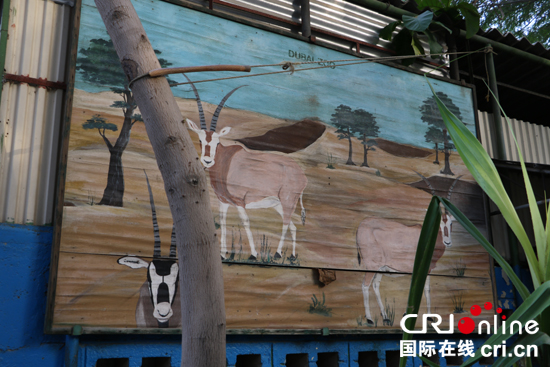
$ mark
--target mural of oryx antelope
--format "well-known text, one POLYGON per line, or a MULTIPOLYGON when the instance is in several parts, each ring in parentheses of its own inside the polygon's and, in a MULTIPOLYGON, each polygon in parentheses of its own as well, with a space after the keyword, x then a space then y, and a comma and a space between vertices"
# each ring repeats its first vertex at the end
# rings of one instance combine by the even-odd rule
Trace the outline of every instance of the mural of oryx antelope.
POLYGON ((178 294, 178 277, 179 271, 176 256, 176 239, 175 228, 172 229, 170 252, 168 258, 161 257, 161 243, 155 206, 152 192, 146 172, 145 173, 149 194, 153 225, 154 237, 154 244, 153 259, 149 262, 138 257, 134 256, 126 256, 117 260, 119 264, 128 266, 133 269, 147 268, 147 280, 140 288, 138 303, 136 307, 136 323, 138 328, 147 327, 161 328, 174 327, 181 327, 181 306, 180 298, 178 294))
MULTIPOLYGON (((391 326, 384 306, 381 299, 380 290, 380 285, 383 275, 393 277, 406 275, 403 273, 412 273, 415 256, 422 225, 416 225, 408 226, 392 220, 381 218, 367 218, 360 223, 356 235, 356 242, 358 253, 358 262, 365 265, 366 269, 373 270, 366 273, 362 286, 365 311, 368 326, 375 326, 371 315, 369 301, 369 292, 371 284, 385 325, 391 326)), ((441 217, 440 227, 428 275, 436 266, 437 262, 443 255, 446 249, 452 246, 451 234, 452 222, 456 219, 450 214, 446 212, 441 217)), ((428 313, 431 313, 430 286, 429 277, 427 277, 424 289, 428 313)), ((447 198, 450 200, 455 185, 462 176, 458 176, 453 182, 448 191, 447 198)), ((436 191, 425 177, 417 173, 426 183, 431 190, 434 196, 436 191)))
POLYGON ((200 128, 192 121, 187 118, 188 127, 198 135, 201 147, 201 162, 208 169, 211 185, 219 201, 220 209, 221 243, 221 256, 223 260, 227 257, 226 226, 226 217, 229 206, 235 207, 241 219, 250 245, 251 255, 249 259, 256 260, 258 255, 250 228, 250 222, 246 209, 274 208, 281 216, 283 224, 281 236, 274 259, 281 259, 286 232, 290 229, 292 240, 292 252, 291 259, 296 259, 296 233, 297 229, 291 218, 299 200, 301 207, 301 221, 305 224, 305 210, 302 200, 303 192, 308 182, 304 173, 298 164, 291 158, 273 153, 253 152, 248 151, 239 145, 225 146, 220 143, 220 137, 227 135, 232 127, 225 127, 217 133, 216 129, 218 117, 226 101, 235 91, 243 86, 238 87, 230 91, 221 101, 217 107, 207 130, 204 112, 197 89, 186 76, 195 94, 199 112, 200 122, 200 128))

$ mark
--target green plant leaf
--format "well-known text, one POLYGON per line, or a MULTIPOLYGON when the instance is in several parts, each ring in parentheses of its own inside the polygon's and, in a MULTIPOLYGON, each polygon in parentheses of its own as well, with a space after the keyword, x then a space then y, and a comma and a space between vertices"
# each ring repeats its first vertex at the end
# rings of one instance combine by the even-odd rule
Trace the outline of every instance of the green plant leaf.
POLYGON ((440 367, 440 365, 436 364, 437 363, 431 361, 425 357, 419 356, 419 357, 427 366, 434 367, 440 367))
MULTIPOLYGON (((419 239, 414 262, 408 301, 406 312, 409 314, 417 314, 421 303, 424 287, 429 270, 436 242, 440 227, 441 215, 439 204, 439 198, 434 196, 430 202, 422 227, 419 239)), ((411 318, 407 319, 405 325, 409 331, 415 328, 416 318, 411 318)), ((403 340, 412 340, 412 334, 404 332, 403 336, 403 340)), ((405 367, 407 358, 403 356, 400 360, 400 367, 405 367)))
POLYGON ((462 226, 466 230, 475 238, 501 267, 507 275, 520 295, 524 300, 529 297, 530 293, 526 286, 522 282, 508 263, 498 252, 485 238, 481 232, 477 228, 459 209, 446 198, 440 198, 442 203, 450 214, 452 214, 455 218, 462 226))
POLYGON ((414 54, 418 56, 423 55, 425 54, 424 49, 416 33, 415 32, 412 36, 412 38, 411 45, 414 51, 414 54))
POLYGON ((456 5, 456 7, 462 15, 465 21, 466 25, 466 37, 470 38, 477 33, 479 29, 480 17, 481 17, 475 6, 471 4, 465 2, 461 2, 456 5))
POLYGON ((382 29, 379 33, 379 37, 386 40, 390 41, 392 40, 393 32, 395 31, 396 27, 403 23, 402 22, 398 20, 390 23, 382 29))
POLYGON ((548 266, 547 252, 548 250, 546 229, 542 221, 540 212, 528 174, 523 156, 513 130, 512 124, 500 105, 493 92, 489 89, 499 106, 504 115, 506 121, 517 150, 525 185, 532 222, 533 229, 535 237, 535 242, 537 250, 539 266, 543 273, 540 281, 541 283, 547 280, 548 266))
MULTIPOLYGON (((546 334, 542 332, 538 332, 532 335, 527 334, 520 336, 511 346, 507 346, 507 350, 515 350, 516 346, 520 345, 524 346, 524 352, 529 345, 541 346, 542 344, 550 345, 550 337, 546 334)), ((517 356, 515 354, 511 357, 507 356, 503 356, 499 357, 492 367, 501 367, 510 366, 514 363, 522 358, 517 356)))
POLYGON ((441 2, 443 1, 437 0, 416 0, 417 5, 420 10, 421 10, 425 8, 431 8, 432 10, 436 10, 445 7, 445 4, 441 2))
POLYGON ((546 194, 545 196, 545 209, 547 214, 546 219, 546 264, 547 264, 545 275, 545 280, 550 280, 550 266, 548 266, 549 263, 550 265, 550 209, 547 204, 549 203, 546 200, 546 194))
POLYGON ((402 17, 403 23, 405 27, 412 31, 421 32, 428 28, 433 18, 433 12, 428 10, 416 16, 412 16, 404 15, 402 17))
MULTIPOLYGON (((532 222, 540 268, 544 270, 544 274, 541 282, 548 280, 546 274, 548 273, 547 260, 547 237, 545 227, 542 221, 541 214, 534 193, 525 164, 523 157, 516 139, 512 130, 511 132, 517 148, 525 184, 526 190, 532 222)), ((511 128, 511 125, 508 118, 506 116, 506 120, 511 128)))
POLYGON ((443 120, 456 148, 465 164, 472 175, 479 185, 497 206, 506 221, 518 239, 524 249, 535 287, 539 286, 543 278, 541 269, 529 239, 513 205, 505 190, 497 170, 491 159, 477 139, 455 115, 444 105, 436 94, 430 82, 428 82, 434 96, 443 120))
MULTIPOLYGON (((440 54, 443 52, 443 48, 441 45, 437 40, 435 36, 431 31, 427 30, 423 32, 426 36, 427 36, 430 48, 430 54, 440 54)), ((433 55, 432 58, 436 58, 433 55)))
MULTIPOLYGON (((542 312, 550 306, 550 282, 545 282, 530 295, 516 310, 507 321, 507 326, 517 320, 523 325, 528 321, 536 319, 542 312)), ((505 334, 503 332, 503 328, 501 327, 483 344, 491 346, 490 350, 492 351, 492 346, 499 345, 505 340, 511 337, 513 335, 505 334)), ((461 367, 467 367, 473 365, 482 358, 480 347, 476 352, 474 356, 469 358, 461 367)), ((517 328, 513 329, 517 331, 517 328)))
POLYGON ((452 33, 452 30, 446 26, 446 25, 441 22, 437 21, 434 21, 431 23, 436 24, 448 31, 450 33, 452 33))

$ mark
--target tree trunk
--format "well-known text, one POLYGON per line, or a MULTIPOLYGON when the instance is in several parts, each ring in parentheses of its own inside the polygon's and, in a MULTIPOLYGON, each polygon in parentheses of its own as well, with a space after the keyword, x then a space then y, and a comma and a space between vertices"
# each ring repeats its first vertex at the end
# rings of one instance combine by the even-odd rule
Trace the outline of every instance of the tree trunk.
POLYGON ((355 164, 352 160, 352 144, 351 137, 348 137, 349 145, 349 150, 348 159, 346 163, 346 165, 355 165, 355 164))
POLYGON ((450 149, 446 148, 445 147, 444 152, 445 164, 444 169, 439 172, 445 174, 450 175, 454 175, 450 168, 450 163, 449 159, 450 155, 450 149))
MULTIPOLYGON (((176 230, 179 265, 180 294, 182 309, 182 366, 203 367, 225 366, 225 319, 222 266, 209 199, 209 190, 204 172, 166 78, 143 78, 135 82, 132 88, 134 97, 139 107, 162 175, 176 230)), ((103 19, 129 81, 160 66, 156 56, 130 0, 96 0, 97 7, 103 19)))
POLYGON ((364 151, 364 160, 361 166, 364 167, 369 167, 367 162, 367 158, 368 150, 366 146, 367 145, 363 145, 364 151))
POLYGON ((125 111, 125 119, 118 138, 114 146, 109 149, 110 153, 109 171, 108 172, 107 185, 105 189, 99 205, 107 205, 121 207, 123 206, 123 199, 125 187, 124 182, 124 177, 122 161, 122 155, 129 142, 132 125, 131 117, 135 108, 130 108, 125 111))
POLYGON ((437 164, 439 165, 440 163, 438 159, 438 154, 439 152, 438 147, 438 143, 435 143, 435 147, 436 157, 434 162, 433 163, 433 164, 437 164))
POLYGON ((98 205, 106 205, 119 207, 123 207, 124 181, 122 159, 122 151, 118 151, 114 149, 110 149, 110 160, 107 181, 107 185, 104 191, 103 196, 98 205))
POLYGON ((444 167, 440 172, 440 173, 450 175, 454 175, 450 168, 450 163, 449 159, 450 155, 450 151, 448 142, 447 131, 446 129, 443 130, 444 138, 444 159, 445 163, 444 167))

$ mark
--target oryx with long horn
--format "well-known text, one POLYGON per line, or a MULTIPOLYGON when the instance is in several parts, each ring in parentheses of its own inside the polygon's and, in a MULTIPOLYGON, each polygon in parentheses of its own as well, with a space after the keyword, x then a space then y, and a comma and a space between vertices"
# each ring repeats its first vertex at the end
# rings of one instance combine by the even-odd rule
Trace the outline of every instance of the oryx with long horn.
MULTIPOLYGON (((421 229, 421 224, 408 226, 393 220, 381 218, 367 218, 361 222, 357 230, 356 237, 359 264, 363 264, 367 272, 362 285, 365 313, 368 326, 374 325, 370 310, 369 299, 369 292, 371 284, 373 288, 382 317, 384 326, 391 324, 381 299, 380 290, 380 285, 383 275, 392 276, 401 276, 412 272, 421 229), (398 274, 383 274, 385 273, 400 273, 398 274)), ((445 249, 452 246, 451 234, 454 217, 445 211, 441 218, 440 228, 430 266, 429 273, 436 267, 437 262, 444 253, 445 249)), ((424 289, 428 313, 431 313, 430 287, 429 277, 427 277, 424 289)), ((450 201, 454 187, 462 175, 454 180, 448 191, 447 197, 450 201)), ((427 184, 434 196, 435 190, 424 176, 416 172, 427 184)))
POLYGON ((137 327, 159 328, 176 327, 181 327, 181 304, 179 295, 177 294, 178 286, 178 278, 179 270, 176 255, 176 237, 174 225, 172 229, 170 252, 168 257, 161 257, 161 241, 160 237, 156 211, 152 192, 146 172, 145 173, 149 194, 153 225, 154 239, 154 246, 153 257, 150 262, 135 256, 126 256, 118 259, 118 263, 129 267, 133 269, 147 268, 147 280, 140 288, 138 303, 136 307, 136 321, 137 327))
POLYGON ((200 123, 200 129, 191 119, 186 119, 189 128, 198 135, 201 147, 201 162, 208 169, 211 185, 220 203, 221 247, 221 256, 223 260, 227 257, 226 233, 226 217, 229 206, 233 206, 237 209, 247 235, 251 252, 250 259, 254 260, 258 257, 250 227, 250 222, 246 209, 274 208, 281 216, 283 224, 281 236, 274 259, 282 258, 282 250, 286 233, 290 229, 292 240, 292 252, 291 259, 296 258, 296 227, 291 218, 299 201, 302 208, 301 213, 301 221, 305 224, 305 211, 302 200, 302 195, 307 183, 307 179, 303 171, 295 161, 286 156, 269 153, 247 151, 240 145, 223 146, 220 142, 220 138, 230 133, 231 127, 224 127, 217 133, 217 122, 221 111, 226 101, 235 91, 243 86, 235 88, 225 95, 217 107, 207 130, 205 117, 201 101, 197 90, 191 81, 185 76, 189 82, 195 95, 199 113, 200 123))

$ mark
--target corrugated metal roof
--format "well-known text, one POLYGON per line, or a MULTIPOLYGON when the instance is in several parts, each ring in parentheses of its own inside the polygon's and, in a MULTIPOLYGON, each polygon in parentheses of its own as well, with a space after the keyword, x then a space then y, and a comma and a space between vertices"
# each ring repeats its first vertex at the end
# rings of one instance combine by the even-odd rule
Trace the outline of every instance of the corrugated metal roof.
MULTIPOLYGON (((0 106, 0 131, 2 138, 0 153, 0 222, 43 225, 52 222, 55 179, 59 131, 64 94, 62 90, 50 89, 30 85, 26 83, 14 83, 4 81, 0 106)), ((34 0, 12 0, 10 4, 10 15, 5 70, 7 74, 27 76, 32 78, 63 82, 65 74, 65 58, 69 24, 70 8, 50 1, 34 0)))
MULTIPOLYGON (((550 101, 550 67, 513 54, 498 51, 494 56, 494 61, 500 102, 508 116, 520 120, 542 125, 549 126, 550 122, 546 106, 550 101)), ((461 77, 467 81, 476 85, 478 109, 491 112, 490 104, 486 98, 488 89, 483 80, 487 80, 487 72, 484 54, 474 54, 467 58, 459 60, 459 65, 462 72, 461 77)), ((511 34, 502 35, 498 30, 480 33, 486 38, 541 57, 550 60, 550 51, 546 49, 539 43, 533 45, 525 39, 518 40, 511 34)), ((483 48, 488 45, 471 40, 467 44, 466 40, 459 40, 459 49, 464 50, 474 50, 483 48)))

